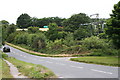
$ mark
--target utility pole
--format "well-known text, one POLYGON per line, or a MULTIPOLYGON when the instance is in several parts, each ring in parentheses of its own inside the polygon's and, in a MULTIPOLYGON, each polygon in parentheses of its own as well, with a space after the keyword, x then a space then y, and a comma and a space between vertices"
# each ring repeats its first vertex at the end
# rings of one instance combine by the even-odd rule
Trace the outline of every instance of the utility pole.
MULTIPOLYGON (((91 23, 93 25, 96 27, 94 28, 96 30, 96 29, 99 29, 100 24, 99 24, 99 14, 98 13, 90 15, 90 17, 95 16, 95 18, 96 20, 93 21, 93 24, 91 23), (97 21, 98 20, 98 21, 97 21), (98 27, 98 28, 97 27, 98 27)), ((99 30, 96 32, 97 33, 97 36, 99 34, 99 30)))

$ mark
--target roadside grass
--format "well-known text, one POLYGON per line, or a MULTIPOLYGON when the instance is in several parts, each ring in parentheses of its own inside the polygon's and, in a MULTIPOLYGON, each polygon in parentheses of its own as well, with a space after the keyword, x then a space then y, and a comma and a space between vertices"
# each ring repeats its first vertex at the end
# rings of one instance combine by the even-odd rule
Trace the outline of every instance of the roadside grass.
POLYGON ((3 53, 0 51, 0 79, 5 78, 13 78, 13 77, 10 73, 9 67, 6 62, 2 60, 2 57, 1 57, 3 53))
POLYGON ((2 79, 2 60, 0 58, 0 80, 2 79))
POLYGON ((21 74, 30 78, 57 78, 57 77, 52 71, 45 67, 44 66, 35 64, 29 63, 22 61, 16 59, 12 57, 8 57, 5 53, 2 53, 2 57, 4 58, 14 65, 16 66, 14 67, 17 67, 19 71, 20 73, 21 71, 21 74))
POLYGON ((114 66, 118 67, 119 66, 120 68, 120 63, 118 63, 118 57, 113 57, 115 56, 111 57, 113 56, 106 56, 102 57, 98 56, 100 57, 96 56, 92 57, 94 56, 90 57, 82 57, 76 58, 72 58, 69 60, 80 62, 90 63, 95 64, 106 65, 110 66, 114 66))
POLYGON ((10 70, 9 67, 6 62, 2 60, 2 72, 1 70, 2 74, 2 78, 12 78, 14 77, 10 74, 10 70))

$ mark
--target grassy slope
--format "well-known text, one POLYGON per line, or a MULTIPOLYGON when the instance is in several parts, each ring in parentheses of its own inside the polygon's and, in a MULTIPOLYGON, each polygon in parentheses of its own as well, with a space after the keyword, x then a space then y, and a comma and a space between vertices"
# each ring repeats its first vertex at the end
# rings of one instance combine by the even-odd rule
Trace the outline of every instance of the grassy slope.
POLYGON ((2 72, 2 78, 13 78, 13 77, 10 73, 9 67, 6 62, 2 60, 1 63, 2 61, 2 67, 0 67, 2 70, 3 71, 0 71, 1 74, 2 72))
POLYGON ((89 63, 98 64, 105 65, 114 66, 118 66, 119 65, 120 67, 120 63, 118 63, 118 57, 99 57, 95 56, 93 57, 83 57, 75 58, 71 58, 72 61, 82 62, 89 63))
POLYGON ((2 76, 2 60, 0 58, 0 80, 1 80, 2 76))
POLYGON ((7 58, 8 62, 9 61, 18 68, 19 71, 24 75, 29 77, 30 78, 55 78, 56 77, 54 73, 48 69, 40 65, 33 64, 31 63, 27 63, 16 59, 11 57, 7 58))

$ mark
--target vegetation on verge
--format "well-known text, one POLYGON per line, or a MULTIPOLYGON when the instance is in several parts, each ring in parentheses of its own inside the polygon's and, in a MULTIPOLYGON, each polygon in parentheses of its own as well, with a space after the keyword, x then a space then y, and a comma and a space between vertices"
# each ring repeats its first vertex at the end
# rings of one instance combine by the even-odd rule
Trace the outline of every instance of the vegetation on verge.
MULTIPOLYGON (((1 59, 3 58, 0 58, 0 59, 0 79, 3 78, 12 78, 14 77, 10 74, 10 70, 9 67, 5 61, 1 59)), ((3 53, 0 51, 0 56, 3 56, 1 54, 3 53)), ((4 56, 5 58, 5 55, 4 56)))
POLYGON ((5 61, 2 60, 2 78, 13 78, 13 77, 10 73, 10 69, 8 65, 5 61))
POLYGON ((69 60, 80 62, 90 63, 97 64, 106 65, 110 66, 114 66, 118 67, 119 66, 120 68, 120 63, 118 63, 118 57, 112 56, 114 57, 110 56, 111 57, 108 56, 104 57, 106 56, 102 57, 98 56, 100 57, 96 56, 93 56, 95 57, 82 57, 76 58, 72 58, 69 60))
POLYGON ((119 27, 120 14, 119 13, 120 2, 119 0, 118 4, 115 4, 113 12, 110 19, 93 19, 88 16, 84 13, 75 14, 71 16, 71 17, 67 19, 63 19, 58 17, 52 17, 39 19, 37 18, 32 18, 27 14, 23 14, 18 17, 16 25, 12 24, 12 25, 8 22, 3 20, 1 23, 3 31, 3 44, 5 40, 6 41, 13 44, 26 48, 26 49, 41 53, 50 54, 55 54, 53 55, 60 54, 74 54, 79 55, 83 54, 93 56, 118 56, 119 52, 120 52, 119 45, 120 42, 119 27), (45 27, 43 26, 48 26, 49 30, 44 32, 38 30, 38 28, 45 27), (28 28, 28 31, 15 31, 15 28, 28 28))
POLYGON ((3 53, 2 56, 4 58, 17 67, 19 71, 20 72, 24 75, 30 78, 56 78, 55 74, 47 68, 43 66, 35 64, 24 62, 16 59, 12 57, 8 57, 7 55, 3 53))

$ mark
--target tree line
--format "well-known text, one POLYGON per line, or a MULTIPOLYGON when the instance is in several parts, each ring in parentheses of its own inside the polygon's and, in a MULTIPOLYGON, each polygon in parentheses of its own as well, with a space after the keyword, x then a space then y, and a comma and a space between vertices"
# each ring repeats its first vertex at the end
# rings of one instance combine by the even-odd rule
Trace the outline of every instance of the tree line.
POLYGON ((92 25, 95 19, 94 20, 92 19, 84 13, 75 14, 71 16, 71 17, 67 19, 63 18, 55 17, 44 18, 40 19, 36 18, 32 18, 27 14, 21 14, 18 18, 16 22, 17 23, 16 25, 12 24, 8 24, 10 23, 4 20, 2 22, 1 20, 3 39, 3 45, 5 40, 6 41, 23 47, 29 49, 40 52, 51 54, 62 54, 60 53, 68 54, 72 54, 91 53, 88 55, 95 55, 99 56, 106 55, 118 55, 120 46, 119 47, 120 41, 120 26, 119 22, 120 20, 120 12, 119 14, 120 6, 120 0, 118 3, 114 5, 113 15, 112 13, 110 18, 106 20, 104 19, 100 19, 99 21, 107 23, 104 28, 103 30, 102 25, 96 24, 98 25, 92 25), (39 27, 43 27, 44 26, 48 26, 50 30, 46 31, 42 32, 43 31, 39 31, 39 27), (16 28, 28 28, 28 31, 16 31, 16 28))

